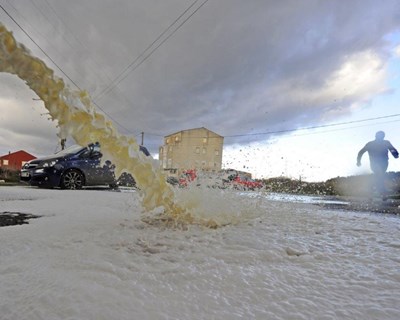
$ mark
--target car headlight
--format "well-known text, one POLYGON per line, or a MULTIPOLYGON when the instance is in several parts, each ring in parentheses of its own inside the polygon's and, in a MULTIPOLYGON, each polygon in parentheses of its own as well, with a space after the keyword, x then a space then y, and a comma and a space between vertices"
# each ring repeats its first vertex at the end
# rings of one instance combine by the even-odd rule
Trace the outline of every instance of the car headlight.
POLYGON ((42 166, 43 168, 48 167, 53 167, 57 162, 57 160, 52 160, 50 161, 46 161, 42 163, 42 166))

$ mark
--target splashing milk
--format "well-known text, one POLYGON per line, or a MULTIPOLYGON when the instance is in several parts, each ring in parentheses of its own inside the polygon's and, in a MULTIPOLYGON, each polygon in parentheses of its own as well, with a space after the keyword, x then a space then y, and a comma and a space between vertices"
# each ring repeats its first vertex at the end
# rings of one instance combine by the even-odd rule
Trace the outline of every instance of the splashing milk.
POLYGON ((86 91, 74 91, 64 84, 63 80, 55 76, 53 70, 47 67, 43 61, 31 55, 27 49, 16 41, 12 34, 4 25, 0 24, 0 71, 16 75, 26 83, 30 89, 34 91, 43 102, 52 120, 58 122, 59 134, 60 138, 72 137, 78 144, 83 146, 95 141, 100 142, 104 156, 115 164, 115 170, 117 177, 124 171, 133 175, 141 191, 143 208, 147 211, 162 209, 163 213, 162 221, 174 224, 198 223, 210 227, 236 222, 238 215, 231 219, 230 213, 239 209, 233 205, 222 206, 216 190, 207 193, 190 191, 185 197, 177 196, 171 186, 167 184, 165 176, 158 167, 153 164, 152 160, 142 155, 134 138, 120 135, 111 123, 103 115, 96 112, 86 91), (178 199, 185 199, 179 203, 178 199), (211 203, 209 197, 213 197, 211 203))

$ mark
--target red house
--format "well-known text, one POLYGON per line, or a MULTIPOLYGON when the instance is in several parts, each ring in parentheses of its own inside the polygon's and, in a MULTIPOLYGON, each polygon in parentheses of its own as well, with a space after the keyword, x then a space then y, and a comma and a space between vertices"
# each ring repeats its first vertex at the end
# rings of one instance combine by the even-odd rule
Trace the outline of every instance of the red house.
POLYGON ((36 159, 36 157, 22 150, 12 153, 10 152, 6 155, 0 157, 0 168, 4 169, 13 170, 21 170, 22 166, 28 161, 35 159, 36 159))

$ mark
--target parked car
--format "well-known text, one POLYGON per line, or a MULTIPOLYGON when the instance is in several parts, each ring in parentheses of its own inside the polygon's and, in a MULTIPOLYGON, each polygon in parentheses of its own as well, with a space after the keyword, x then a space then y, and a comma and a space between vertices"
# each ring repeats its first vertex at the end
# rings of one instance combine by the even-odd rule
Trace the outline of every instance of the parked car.
POLYGON ((197 174, 196 170, 192 169, 184 171, 178 181, 179 181, 179 186, 182 187, 186 187, 192 182, 197 179, 197 174))
MULTIPOLYGON (((51 188, 55 187, 59 187, 63 189, 80 189, 84 186, 107 185, 113 188, 118 187, 118 181, 115 177, 114 170, 114 166, 108 159, 103 166, 100 166, 102 155, 99 143, 93 143, 85 147, 74 145, 50 156, 29 161, 22 168, 20 174, 20 179, 34 186, 51 188)), ((140 146, 140 150, 147 155, 151 155, 144 146, 140 146)))
POLYGON ((234 188, 240 190, 257 190, 263 188, 264 185, 260 182, 252 179, 246 176, 242 176, 238 175, 232 179, 231 182, 234 188))
POLYGON ((178 185, 179 183, 179 182, 178 178, 172 176, 168 176, 166 180, 167 180, 168 183, 174 186, 178 185))

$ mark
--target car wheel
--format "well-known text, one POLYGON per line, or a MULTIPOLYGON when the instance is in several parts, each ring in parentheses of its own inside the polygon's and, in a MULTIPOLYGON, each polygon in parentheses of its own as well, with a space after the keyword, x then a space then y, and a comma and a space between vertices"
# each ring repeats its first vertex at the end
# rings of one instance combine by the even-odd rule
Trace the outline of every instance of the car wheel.
POLYGON ((111 183, 110 185, 109 183, 109 188, 115 190, 117 190, 119 187, 117 183, 111 183))
POLYGON ((66 171, 63 175, 61 181, 61 185, 60 185, 62 189, 80 189, 83 187, 84 183, 84 179, 83 175, 80 171, 73 169, 66 171))

